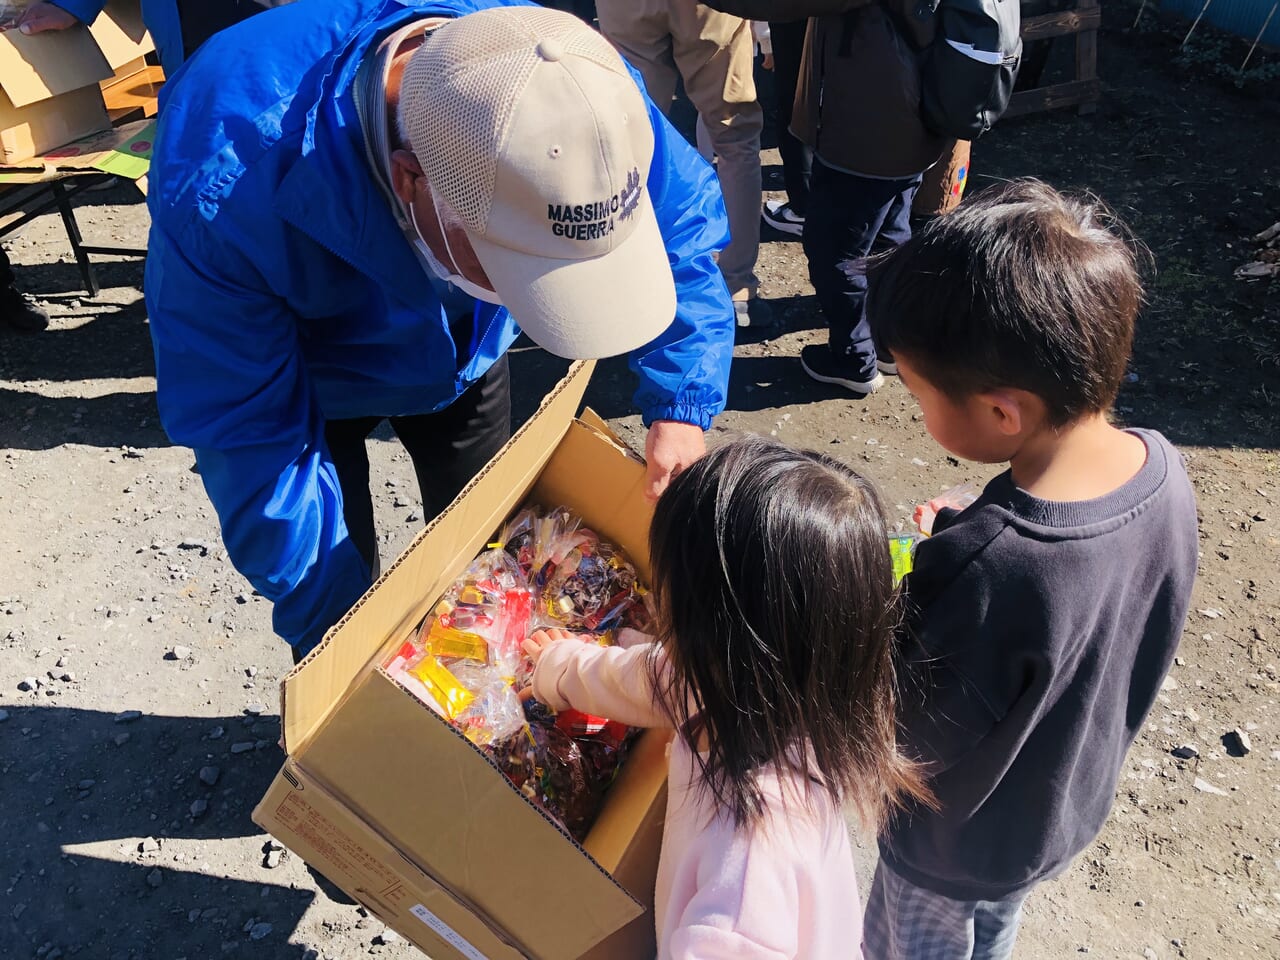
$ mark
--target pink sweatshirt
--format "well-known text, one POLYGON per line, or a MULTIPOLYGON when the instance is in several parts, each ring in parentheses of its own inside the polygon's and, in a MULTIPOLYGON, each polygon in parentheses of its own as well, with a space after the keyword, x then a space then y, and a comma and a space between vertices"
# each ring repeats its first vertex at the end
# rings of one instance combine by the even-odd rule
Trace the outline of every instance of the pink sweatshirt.
MULTIPOLYGON (((861 908, 846 824, 839 806, 816 790, 805 801, 802 780, 790 771, 771 770, 757 775, 766 805, 765 818, 753 827, 735 828, 731 815, 712 806, 699 789, 693 753, 679 736, 670 747, 668 805, 656 887, 655 905, 659 960, 856 960, 861 957, 861 908)), ((572 641, 557 642, 543 653, 532 680, 536 699, 557 710, 569 707, 643 727, 671 726, 653 701, 647 667, 648 657, 663 655, 652 643, 625 650, 572 641)))

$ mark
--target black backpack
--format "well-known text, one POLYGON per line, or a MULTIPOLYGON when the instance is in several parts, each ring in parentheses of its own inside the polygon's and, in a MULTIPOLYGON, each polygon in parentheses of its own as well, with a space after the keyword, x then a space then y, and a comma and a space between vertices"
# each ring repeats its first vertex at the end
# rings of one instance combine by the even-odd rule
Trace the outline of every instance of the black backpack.
POLYGON ((974 140, 989 129, 1009 106, 1022 54, 1020 0, 921 0, 922 6, 915 11, 923 20, 933 14, 937 35, 922 57, 922 114, 926 125, 939 134, 960 140, 974 140))

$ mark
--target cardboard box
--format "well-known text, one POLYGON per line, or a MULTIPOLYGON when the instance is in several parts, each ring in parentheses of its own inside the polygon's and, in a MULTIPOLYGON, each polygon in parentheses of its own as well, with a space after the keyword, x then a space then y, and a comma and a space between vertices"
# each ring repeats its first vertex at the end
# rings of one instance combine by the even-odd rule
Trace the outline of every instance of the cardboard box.
POLYGON ((252 819, 435 960, 573 960, 651 960, 655 952, 652 900, 665 806, 667 733, 648 730, 637 742, 605 799, 604 807, 581 847, 517 791, 485 755, 380 667, 510 516, 526 502, 567 506, 603 537, 625 548, 644 580, 649 576, 647 538, 652 509, 643 496, 644 466, 591 411, 574 420, 593 365, 576 363, 534 416, 282 683, 282 730, 287 762, 252 819))
POLYGON ((155 49, 143 26, 137 1, 113 0, 96 20, 91 30, 82 25, 27 37, 13 29, 0 34, 0 163, 10 164, 43 154, 80 138, 109 129, 110 123, 99 84, 114 77, 115 70, 155 49))
POLYGON ((0 186, 12 184, 35 184, 52 181, 84 172, 106 173, 134 180, 145 193, 145 180, 153 150, 156 121, 142 120, 105 130, 61 146, 44 154, 12 164, 0 164, 0 186))
POLYGON ((155 50, 154 42, 143 24, 140 0, 109 0, 89 29, 100 50, 117 77, 130 75, 143 67, 136 67, 122 74, 120 69, 129 67, 155 50))

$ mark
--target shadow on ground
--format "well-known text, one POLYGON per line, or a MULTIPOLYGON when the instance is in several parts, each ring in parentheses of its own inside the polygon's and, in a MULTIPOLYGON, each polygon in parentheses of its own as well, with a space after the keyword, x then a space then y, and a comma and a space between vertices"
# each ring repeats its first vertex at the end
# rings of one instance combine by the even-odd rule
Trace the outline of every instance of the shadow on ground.
POLYGON ((305 948, 285 943, 316 893, 273 882, 271 873, 246 860, 243 844, 202 844, 199 858, 184 856, 182 840, 234 840, 263 834, 250 820, 251 807, 262 797, 281 762, 278 720, 273 717, 170 717, 145 715, 124 723, 112 714, 53 706, 11 706, 0 728, 0 761, 4 779, 0 816, 6 826, 0 841, 5 884, 0 930, 4 956, 34 955, 42 945, 105 960, 224 956, 259 934, 273 957, 301 959, 305 948), (206 863, 224 851, 239 860, 238 875, 262 874, 261 880, 230 879, 223 863, 206 863), (210 787, 199 778, 203 767, 218 767, 217 782, 210 787), (207 803, 207 811, 193 817, 193 803, 207 803))

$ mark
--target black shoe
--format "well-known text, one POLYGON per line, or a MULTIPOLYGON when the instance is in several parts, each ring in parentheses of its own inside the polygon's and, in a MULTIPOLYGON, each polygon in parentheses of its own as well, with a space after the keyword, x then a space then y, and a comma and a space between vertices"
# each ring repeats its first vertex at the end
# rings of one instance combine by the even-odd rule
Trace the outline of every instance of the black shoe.
POLYGON ((812 344, 802 348, 800 358, 802 367, 808 376, 817 381, 840 386, 862 396, 868 395, 884 385, 884 376, 880 373, 875 371, 869 380, 858 379, 858 374, 849 370, 825 345, 812 344))
POLYGON ((765 329, 772 328, 775 324, 775 318, 770 304, 753 295, 749 300, 733 300, 736 324, 740 328, 765 329))
POLYGON ((22 332, 38 332, 48 328, 49 320, 47 313, 32 300, 12 286, 0 290, 0 321, 22 332))
POLYGON ((794 211, 789 202, 771 201, 766 201, 762 209, 762 219, 773 228, 781 232, 796 236, 801 236, 804 230, 805 218, 794 211))

